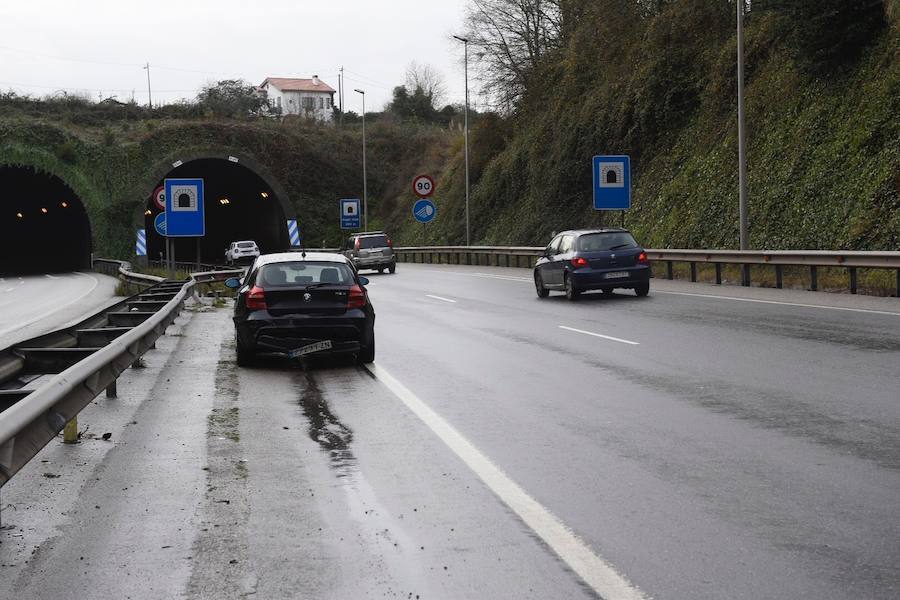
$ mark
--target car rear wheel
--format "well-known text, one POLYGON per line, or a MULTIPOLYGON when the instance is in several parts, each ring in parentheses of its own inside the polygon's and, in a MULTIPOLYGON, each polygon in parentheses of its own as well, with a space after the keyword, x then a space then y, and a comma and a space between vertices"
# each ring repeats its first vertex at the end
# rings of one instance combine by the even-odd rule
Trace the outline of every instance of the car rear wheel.
POLYGON ((549 296, 549 291, 544 285, 540 273, 536 271, 534 275, 534 280, 537 296, 540 298, 545 298, 549 296))
POLYGON ((357 362, 360 364, 364 364, 373 363, 375 356, 375 342, 373 337, 371 344, 361 348, 357 356, 357 362))
POLYGON ((571 301, 576 301, 580 293, 571 277, 565 276, 565 290, 566 298, 571 301))
POLYGON ((635 291, 636 295, 640 297, 644 297, 648 295, 650 286, 648 281, 647 283, 640 284, 637 286, 635 286, 635 291))
POLYGON ((396 264, 394 264, 392 263, 388 268, 388 270, 390 274, 394 274, 396 270, 396 264))
POLYGON ((238 340, 236 345, 237 363, 239 367, 250 367, 254 365, 256 361, 256 354, 253 350, 243 347, 238 340))

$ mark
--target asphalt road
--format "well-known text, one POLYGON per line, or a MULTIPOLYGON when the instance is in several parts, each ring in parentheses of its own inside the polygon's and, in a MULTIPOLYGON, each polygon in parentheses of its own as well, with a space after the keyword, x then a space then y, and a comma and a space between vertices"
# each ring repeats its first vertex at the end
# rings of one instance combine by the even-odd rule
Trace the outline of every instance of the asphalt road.
POLYGON ((147 356, 145 369, 131 369, 120 379, 118 400, 97 399, 82 415, 83 442, 75 447, 54 443, 3 489, 0 542, 0 597, 163 598, 591 598, 896 598, 900 593, 900 309, 899 301, 653 281, 650 298, 590 296, 571 304, 560 295, 536 299, 526 270, 401 265, 396 275, 372 275, 369 289, 376 308, 377 363, 368 370, 335 360, 298 364, 272 360, 255 369, 236 369, 227 309, 187 312, 147 356))
POLYGON ((111 301, 118 281, 114 278, 91 272, 76 272, 36 275, 10 276, 0 276, 0 348, 7 347, 15 343, 62 327, 84 315, 90 314, 111 301))

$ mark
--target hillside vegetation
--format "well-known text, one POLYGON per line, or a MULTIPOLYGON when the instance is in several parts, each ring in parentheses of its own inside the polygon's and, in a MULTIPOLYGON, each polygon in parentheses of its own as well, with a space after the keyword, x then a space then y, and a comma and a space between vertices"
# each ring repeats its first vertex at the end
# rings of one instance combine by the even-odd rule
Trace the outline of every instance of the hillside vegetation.
MULTIPOLYGON (((514 109, 507 117, 485 117, 474 127, 471 142, 471 214, 473 243, 543 244, 553 231, 600 224, 600 216, 591 209, 591 156, 597 154, 631 154, 635 204, 624 220, 648 246, 733 248, 738 246, 738 199, 734 4, 717 0, 682 0, 642 3, 607 0, 574 1, 553 3, 560 12, 559 39, 514 82, 514 109)), ((756 248, 900 250, 900 3, 826 1, 814 3, 755 2, 745 21, 746 89, 751 246, 756 248)), ((438 184, 439 219, 424 234, 430 243, 458 243, 465 239, 463 156, 459 151, 441 172, 438 184)), ((392 220, 405 223, 404 237, 423 240, 423 231, 399 211, 392 220)), ((620 224, 620 213, 606 215, 606 223, 620 224)))

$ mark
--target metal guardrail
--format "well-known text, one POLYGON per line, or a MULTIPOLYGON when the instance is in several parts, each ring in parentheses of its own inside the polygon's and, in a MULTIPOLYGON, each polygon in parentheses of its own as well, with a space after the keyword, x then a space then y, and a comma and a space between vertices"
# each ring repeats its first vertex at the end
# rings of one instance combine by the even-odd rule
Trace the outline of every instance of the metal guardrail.
MULTIPOLYGON (((690 263, 691 281, 697 282, 697 263, 709 263, 715 266, 717 284, 722 284, 722 265, 733 264, 742 266, 742 285, 750 286, 750 265, 772 265, 775 273, 775 287, 783 288, 783 266, 798 266, 810 268, 810 290, 818 290, 818 268, 827 267, 847 268, 849 276, 851 293, 857 293, 857 270, 861 268, 868 269, 887 269, 896 271, 896 296, 900 297, 900 252, 894 251, 767 251, 664 249, 645 249, 650 262, 666 263, 666 278, 674 279, 674 263, 690 263)), ((533 260, 543 255, 544 247, 452 246, 424 247, 395 247, 394 252, 402 262, 445 262, 451 264, 520 267, 532 267, 533 260)))
POLYGON ((185 300, 197 284, 218 281, 243 274, 241 270, 197 272, 187 282, 169 282, 161 278, 133 272, 127 262, 98 259, 94 261, 94 270, 115 275, 132 283, 149 286, 146 290, 84 319, 76 325, 25 341, 0 351, 0 488, 65 428, 67 441, 77 440, 76 415, 105 389, 108 397, 116 397, 116 379, 129 366, 137 364, 141 356, 151 348, 177 316, 185 300), (37 378, 45 375, 53 375, 43 383, 37 378), (29 387, 35 380, 41 384, 33 389, 29 387))

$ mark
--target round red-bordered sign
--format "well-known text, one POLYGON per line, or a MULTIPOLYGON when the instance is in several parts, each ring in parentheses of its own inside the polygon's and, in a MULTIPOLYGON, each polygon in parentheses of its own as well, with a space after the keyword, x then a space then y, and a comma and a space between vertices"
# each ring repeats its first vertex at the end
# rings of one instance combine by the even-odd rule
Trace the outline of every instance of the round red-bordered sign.
POLYGON ((158 186, 154 191, 152 197, 153 201, 160 210, 166 210, 165 201, 165 190, 164 186, 158 186))
POLYGON ((432 196, 435 191, 435 183, 433 178, 428 175, 423 174, 414 178, 413 183, 413 189, 414 193, 417 197, 424 198, 432 196))

